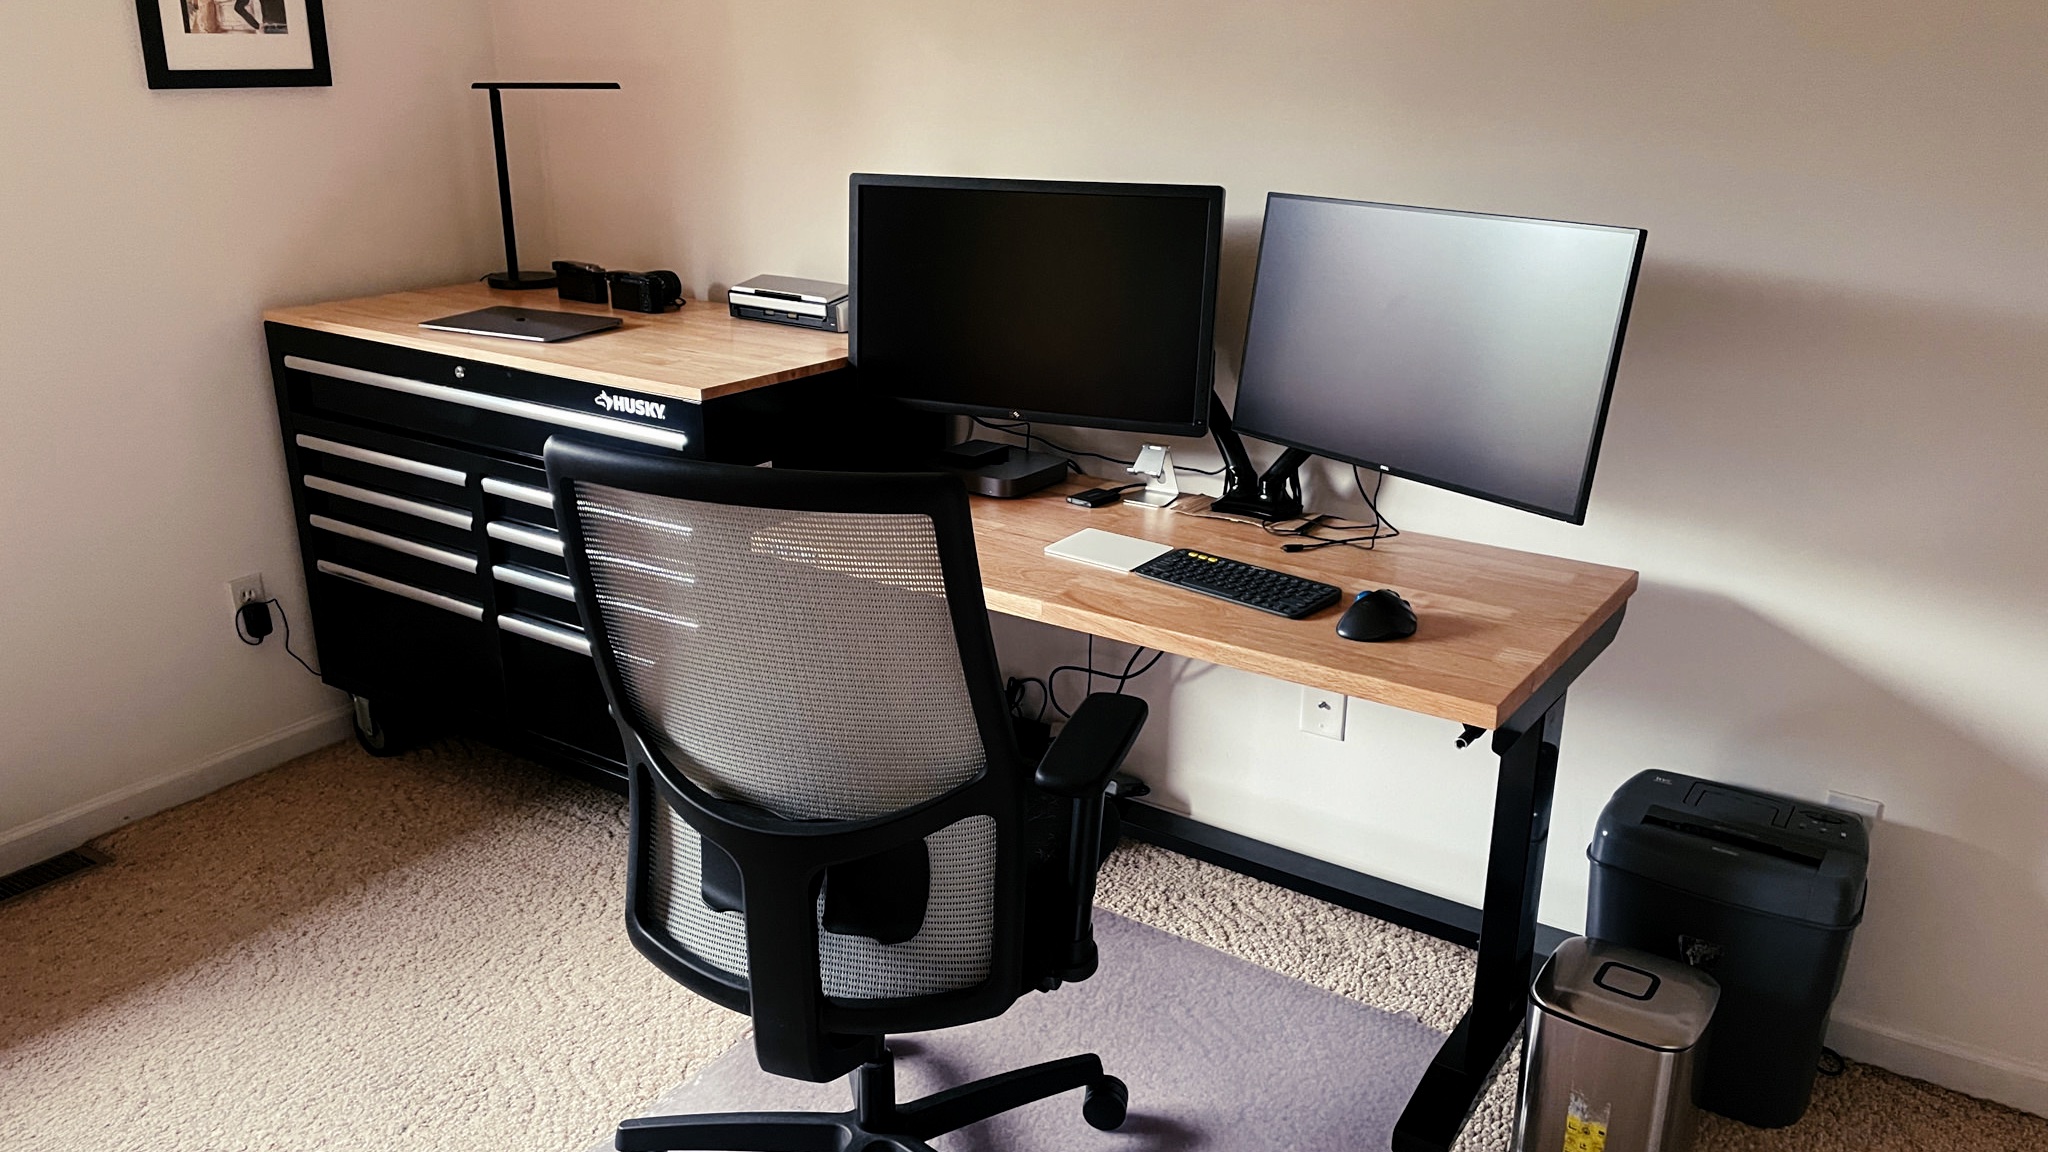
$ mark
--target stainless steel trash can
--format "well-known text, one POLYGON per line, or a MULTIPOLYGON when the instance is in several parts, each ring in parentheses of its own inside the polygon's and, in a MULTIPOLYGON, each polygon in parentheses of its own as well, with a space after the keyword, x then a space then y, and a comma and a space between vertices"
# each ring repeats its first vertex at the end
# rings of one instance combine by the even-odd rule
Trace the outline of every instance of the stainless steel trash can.
POLYGON ((1685 965, 1646 952, 1576 937, 1566 940, 1542 967, 1531 993, 1521 1094, 1514 1140, 1515 1152, 1686 1152, 1692 1147, 1698 1116, 1694 1093, 1699 1050, 1720 996, 1713 979, 1685 965))

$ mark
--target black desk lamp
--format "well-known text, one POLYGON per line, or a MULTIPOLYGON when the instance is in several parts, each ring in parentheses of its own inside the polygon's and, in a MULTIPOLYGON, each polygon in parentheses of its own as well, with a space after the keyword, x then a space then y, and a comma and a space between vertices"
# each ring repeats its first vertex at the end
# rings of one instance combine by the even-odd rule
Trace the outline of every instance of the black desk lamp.
POLYGON ((503 224, 507 269, 487 277, 488 285, 495 289, 540 289, 556 286, 557 278, 553 272, 521 271, 518 263, 500 92, 504 89, 619 89, 617 82, 478 82, 471 87, 489 91, 496 156, 498 188, 503 224))

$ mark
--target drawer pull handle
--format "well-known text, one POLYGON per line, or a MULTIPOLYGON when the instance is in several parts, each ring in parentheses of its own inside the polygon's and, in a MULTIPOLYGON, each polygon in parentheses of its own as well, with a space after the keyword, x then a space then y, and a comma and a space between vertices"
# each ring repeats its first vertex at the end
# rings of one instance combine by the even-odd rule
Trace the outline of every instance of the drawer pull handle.
POLYGON ((469 475, 463 471, 298 433, 294 440, 300 447, 327 455, 359 462, 435 480, 459 487, 466 486, 469 475))
POLYGON ((518 483, 487 475, 482 481, 482 487, 485 492, 499 497, 532 505, 552 509, 554 505, 551 493, 546 489, 518 483))
POLYGON ((573 603, 575 599, 574 586, 570 581, 554 574, 514 565, 496 565, 491 569, 495 579, 505 583, 573 603))
POLYGON ((485 616, 482 606, 323 560, 315 562, 318 571, 479 621, 485 616))
POLYGON ((560 626, 543 624, 518 616, 500 615, 497 619, 498 626, 505 631, 580 654, 587 657, 591 655, 590 643, 585 635, 560 626))
POLYGON ((477 558, 469 554, 429 545, 317 514, 309 517, 309 523, 312 527, 335 534, 355 539, 465 572, 476 573, 478 565, 477 558))
POLYGON ((466 530, 472 529, 473 521, 469 514, 456 509, 408 499, 335 481, 317 475, 306 475, 302 480, 306 487, 359 502, 407 514, 434 522, 466 530))
POLYGON ((468 390, 288 355, 283 360, 287 368, 459 405, 660 447, 680 452, 690 443, 686 434, 535 402, 468 390))
POLYGON ((540 551, 559 557, 564 555, 564 546, 558 533, 542 528, 515 524, 503 521, 492 521, 487 526, 487 533, 492 538, 540 551))

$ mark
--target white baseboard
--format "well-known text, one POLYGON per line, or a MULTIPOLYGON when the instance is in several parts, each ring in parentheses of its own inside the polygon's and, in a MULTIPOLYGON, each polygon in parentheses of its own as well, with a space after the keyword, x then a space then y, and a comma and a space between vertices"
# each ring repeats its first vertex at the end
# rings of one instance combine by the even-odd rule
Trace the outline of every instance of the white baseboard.
POLYGON ((2048 1116, 2048 1066, 2033 1064, 1952 1040, 1880 1024, 1856 1016, 1837 1013, 1832 1017, 1828 1034, 1828 1044, 1847 1057, 2038 1115, 2048 1116))
POLYGON ((349 736, 352 715, 348 707, 314 715, 240 744, 193 765, 151 778, 53 814, 0 835, 0 876, 76 847, 123 824, 171 808, 349 736))

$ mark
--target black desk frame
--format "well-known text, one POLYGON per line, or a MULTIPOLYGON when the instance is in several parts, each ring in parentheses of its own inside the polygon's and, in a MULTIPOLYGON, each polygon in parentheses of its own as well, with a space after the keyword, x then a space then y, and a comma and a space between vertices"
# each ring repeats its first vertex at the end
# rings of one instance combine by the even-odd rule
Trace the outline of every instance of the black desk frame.
POLYGON ((1567 689, 1615 637, 1624 612, 1617 609, 1491 737, 1499 764, 1482 908, 1477 909, 1241 836, 1153 806, 1130 802, 1123 810, 1124 827, 1137 838, 1478 951, 1471 1006, 1440 1048, 1394 1128, 1392 1152, 1449 1152, 1522 1024, 1528 988, 1537 965, 1566 935, 1538 923, 1537 918, 1567 689))

